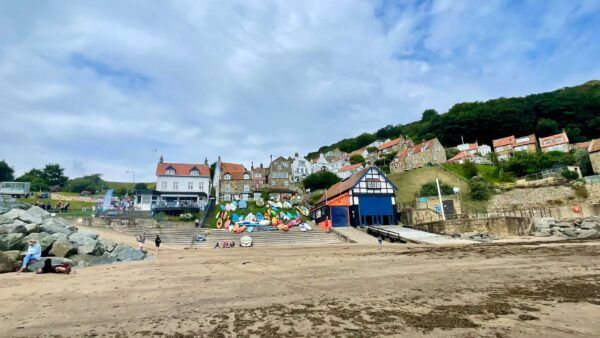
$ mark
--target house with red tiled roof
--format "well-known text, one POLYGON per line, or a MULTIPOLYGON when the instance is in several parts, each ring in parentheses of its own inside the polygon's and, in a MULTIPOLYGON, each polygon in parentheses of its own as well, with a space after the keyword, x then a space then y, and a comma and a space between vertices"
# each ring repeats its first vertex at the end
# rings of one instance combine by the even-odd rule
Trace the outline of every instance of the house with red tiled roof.
POLYGON ((477 153, 473 154, 465 151, 462 151, 453 157, 447 160, 447 163, 451 163, 464 164, 465 162, 469 162, 479 164, 491 164, 491 161, 485 157, 481 156, 477 153))
POLYGON ((596 174, 600 174, 600 139, 594 139, 596 140, 591 141, 590 146, 589 144, 588 151, 589 155, 592 166, 593 172, 596 174))
POLYGON ((207 205, 210 194, 211 183, 210 178, 210 169, 205 158, 205 164, 193 163, 183 163, 165 162, 163 156, 161 156, 156 168, 156 173, 157 179, 156 186, 156 190, 152 192, 139 193, 136 197, 137 201, 136 206, 142 210, 152 210, 156 212, 164 212, 170 214, 177 214, 187 210, 202 210, 207 205))
POLYGON ((565 131, 563 129, 562 133, 545 137, 539 138, 539 142, 540 146, 542 152, 546 153, 551 151, 568 152, 571 150, 568 137, 565 131))
POLYGON ((355 163, 357 164, 350 164, 343 167, 339 169, 336 173, 342 180, 347 178, 351 176, 362 169, 364 164, 360 163, 355 163))
POLYGON ((395 151, 399 151, 405 148, 412 146, 413 144, 411 140, 402 136, 401 136, 397 138, 386 142, 382 144, 378 147, 378 152, 381 154, 385 154, 390 153, 395 151))
POLYGON ((247 170, 242 164, 234 163, 222 162, 220 155, 215 168, 213 179, 213 184, 215 188, 215 197, 217 202, 224 201, 229 201, 242 199, 247 200, 251 199, 253 183, 252 172, 247 170))
POLYGON ((437 138, 432 139, 404 149, 399 152, 390 164, 390 170, 393 172, 401 172, 423 167, 445 163, 447 159, 444 147, 442 145, 437 138))
POLYGON ((531 152, 537 152, 537 142, 535 133, 527 136, 517 137, 513 135, 498 139, 492 141, 493 147, 496 154, 499 160, 507 160, 513 153, 522 151, 531 152))

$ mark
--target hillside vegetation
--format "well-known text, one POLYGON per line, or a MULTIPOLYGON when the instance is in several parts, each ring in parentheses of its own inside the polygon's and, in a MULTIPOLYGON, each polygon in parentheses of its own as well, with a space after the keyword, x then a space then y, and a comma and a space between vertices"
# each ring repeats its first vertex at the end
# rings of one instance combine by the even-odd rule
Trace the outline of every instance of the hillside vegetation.
POLYGON ((306 156, 310 159, 316 158, 320 152, 324 152, 337 148, 347 153, 361 148, 378 139, 394 138, 404 134, 416 141, 437 137, 444 146, 453 146, 460 143, 462 135, 465 142, 478 142, 492 145, 491 140, 514 134, 518 136, 534 133, 538 136, 547 136, 559 132, 564 127, 571 142, 580 142, 600 137, 600 81, 594 80, 578 86, 565 88, 549 92, 529 95, 524 97, 501 98, 480 102, 468 102, 455 104, 448 112, 441 114, 432 109, 424 111, 421 120, 404 125, 389 125, 373 133, 365 133, 353 138, 344 139, 328 146, 322 147, 306 156))

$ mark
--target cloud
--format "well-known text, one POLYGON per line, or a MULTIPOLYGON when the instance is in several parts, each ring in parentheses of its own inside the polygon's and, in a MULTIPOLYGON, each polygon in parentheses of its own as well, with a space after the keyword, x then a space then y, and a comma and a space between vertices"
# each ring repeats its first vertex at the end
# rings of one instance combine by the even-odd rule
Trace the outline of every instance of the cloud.
POLYGON ((52 162, 60 162, 71 176, 100 172, 109 180, 129 180, 128 170, 136 170, 136 179, 153 180, 154 165, 161 153, 170 161, 191 162, 214 161, 220 154, 224 160, 267 164, 270 156, 301 154, 336 141, 391 124, 407 123, 419 118, 422 111, 431 107, 443 112, 456 102, 526 94, 578 84, 600 76, 600 46, 593 43, 600 28, 600 6, 597 2, 423 1, 349 1, 204 1, 152 2, 140 7, 138 2, 78 2, 67 7, 49 3, 38 6, 5 2, 0 8, 0 63, 0 156, 16 167, 18 173, 52 162))

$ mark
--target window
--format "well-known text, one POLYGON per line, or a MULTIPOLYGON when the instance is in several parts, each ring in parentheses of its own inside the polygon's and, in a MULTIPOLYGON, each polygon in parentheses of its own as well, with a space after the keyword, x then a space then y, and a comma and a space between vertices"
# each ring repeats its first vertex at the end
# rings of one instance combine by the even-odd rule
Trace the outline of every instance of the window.
POLYGON ((188 190, 193 190, 193 186, 194 186, 193 182, 188 182, 188 190))
POLYGON ((380 189, 381 187, 381 182, 377 180, 373 179, 367 179, 366 184, 367 182, 367 188, 370 189, 380 189))
POLYGON ((243 187, 243 191, 245 192, 249 192, 250 190, 250 189, 249 185, 244 185, 243 187))
POLYGON ((226 192, 230 192, 231 190, 231 188, 229 184, 228 184, 224 186, 224 191, 226 192))
POLYGON ((259 173, 254 173, 254 178, 260 178, 261 176, 261 174, 259 173))
POLYGON ((261 193, 254 193, 254 198, 253 196, 254 200, 262 199, 261 198, 261 193))
POLYGON ((199 171, 195 169, 194 169, 190 171, 190 176, 199 176, 199 171))
POLYGON ((288 186, 289 184, 288 180, 287 182, 286 180, 284 183, 285 186, 288 186))
POLYGON ((544 145, 550 145, 552 142, 552 140, 545 140, 544 143, 544 145))
POLYGON ((200 190, 204 190, 204 182, 199 182, 199 184, 198 189, 200 190))
POLYGON ((277 165, 277 169, 280 170, 282 169, 282 166, 281 165, 277 165))
POLYGON ((166 172, 167 175, 175 175, 175 170, 173 169, 167 169, 166 172))
POLYGON ((276 182, 275 181, 271 181, 271 185, 274 186, 276 185, 276 182))
POLYGON ((250 179, 250 178, 249 174, 245 173, 243 176, 243 180, 244 178, 245 180, 250 179))
POLYGON ((563 138, 561 137, 558 138, 557 139, 556 137, 555 142, 560 143, 564 140, 561 139, 563 138))
POLYGON ((172 184, 173 187, 173 190, 178 190, 178 182, 173 182, 173 186, 172 184))
POLYGON ((231 175, 229 174, 225 174, 224 177, 225 180, 230 180, 231 179, 231 175))
POLYGON ((168 182, 165 181, 161 182, 161 186, 162 190, 166 190, 167 188, 167 183, 168 182))
POLYGON ((230 201, 231 199, 231 195, 227 194, 226 193, 223 197, 223 200, 226 201, 230 201))

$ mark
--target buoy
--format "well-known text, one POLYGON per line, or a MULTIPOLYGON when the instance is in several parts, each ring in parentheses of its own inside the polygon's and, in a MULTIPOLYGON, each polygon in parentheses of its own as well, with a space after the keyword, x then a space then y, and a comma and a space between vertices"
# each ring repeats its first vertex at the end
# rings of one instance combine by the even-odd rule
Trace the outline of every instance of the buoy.
POLYGON ((582 212, 581 211, 581 208, 578 206, 576 206, 572 208, 573 212, 578 213, 582 212))

